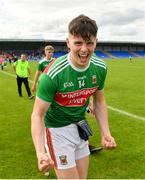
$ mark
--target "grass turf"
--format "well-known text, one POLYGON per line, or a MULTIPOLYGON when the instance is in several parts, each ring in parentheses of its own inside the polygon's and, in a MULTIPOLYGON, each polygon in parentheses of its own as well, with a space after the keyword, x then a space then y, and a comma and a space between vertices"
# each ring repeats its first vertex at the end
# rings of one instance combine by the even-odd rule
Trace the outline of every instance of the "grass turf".
MULTIPOLYGON (((23 86, 23 98, 18 97, 15 77, 0 72, 0 100, 1 104, 0 113, 0 179, 45 179, 49 178, 52 179, 56 177, 52 169, 48 178, 38 171, 36 158, 30 130, 30 117, 32 110, 34 100, 29 100, 23 86)), ((137 119, 126 116, 122 114, 119 114, 109 109, 109 120, 111 132, 116 139, 118 146, 115 150, 111 151, 104 150, 90 156, 90 164, 88 178, 91 179, 141 179, 145 177, 145 132, 144 130, 145 122, 137 119)), ((145 118, 144 104, 145 94, 145 87, 143 83, 145 78, 145 60, 137 58, 130 63, 128 59, 106 60, 108 68, 108 73, 106 81, 105 91, 107 104, 114 107, 145 118)), ((94 133, 93 137, 91 137, 90 141, 93 145, 100 146, 100 138, 99 129, 95 122, 94 118, 89 114, 87 114, 88 119, 94 133)), ((35 72, 37 63, 32 61, 31 66, 33 78, 35 72)), ((13 73, 12 66, 8 65, 4 72, 12 74, 13 73)))

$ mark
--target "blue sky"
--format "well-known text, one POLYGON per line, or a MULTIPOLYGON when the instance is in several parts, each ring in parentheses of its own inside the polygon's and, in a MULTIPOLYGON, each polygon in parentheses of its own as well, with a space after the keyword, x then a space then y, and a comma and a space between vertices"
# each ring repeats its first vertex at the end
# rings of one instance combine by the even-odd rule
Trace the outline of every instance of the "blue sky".
POLYGON ((84 14, 90 17, 96 21, 99 28, 98 35, 98 41, 126 41, 145 42, 145 0, 72 0, 74 1, 66 0, 0 0, 0 39, 36 39, 59 40, 65 40, 67 37, 67 31, 68 23, 75 17, 81 14, 84 14))

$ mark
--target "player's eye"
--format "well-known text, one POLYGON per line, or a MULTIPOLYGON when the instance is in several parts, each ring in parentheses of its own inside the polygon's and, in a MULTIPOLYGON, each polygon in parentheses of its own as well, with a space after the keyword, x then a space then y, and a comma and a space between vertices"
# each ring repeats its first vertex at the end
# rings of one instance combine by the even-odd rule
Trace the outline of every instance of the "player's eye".
POLYGON ((82 42, 78 41, 73 44, 80 46, 78 45, 82 45, 82 42))
POLYGON ((88 46, 94 45, 95 44, 91 41, 90 41, 86 43, 88 46))

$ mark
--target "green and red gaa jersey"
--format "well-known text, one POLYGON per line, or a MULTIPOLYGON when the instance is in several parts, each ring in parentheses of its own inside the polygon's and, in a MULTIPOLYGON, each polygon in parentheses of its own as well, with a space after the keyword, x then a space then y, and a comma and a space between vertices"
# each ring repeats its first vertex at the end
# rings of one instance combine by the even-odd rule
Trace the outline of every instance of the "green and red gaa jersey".
POLYGON ((47 112, 45 116, 45 123, 46 127, 62 127, 74 123, 78 122, 83 119, 85 119, 85 112, 89 102, 89 97, 93 95, 97 90, 103 89, 106 75, 107 71, 105 63, 100 59, 99 59, 93 54, 88 65, 85 69, 79 69, 72 64, 70 60, 70 54, 61 57, 57 59, 48 65, 41 77, 41 79, 38 86, 37 97, 47 102, 51 102, 51 105, 47 112))
POLYGON ((38 67, 37 65, 37 70, 43 72, 44 70, 48 65, 48 64, 54 60, 54 58, 52 58, 49 60, 48 60, 44 58, 45 59, 41 59, 43 60, 39 61, 38 67))

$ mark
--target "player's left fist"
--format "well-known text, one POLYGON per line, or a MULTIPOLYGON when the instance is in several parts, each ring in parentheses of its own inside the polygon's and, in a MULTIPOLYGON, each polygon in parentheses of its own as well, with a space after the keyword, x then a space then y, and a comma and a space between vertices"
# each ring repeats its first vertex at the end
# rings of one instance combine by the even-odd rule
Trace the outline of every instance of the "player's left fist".
POLYGON ((102 136, 102 138, 101 142, 104 149, 113 149, 117 147, 117 145, 114 138, 110 135, 106 135, 108 136, 102 136))

